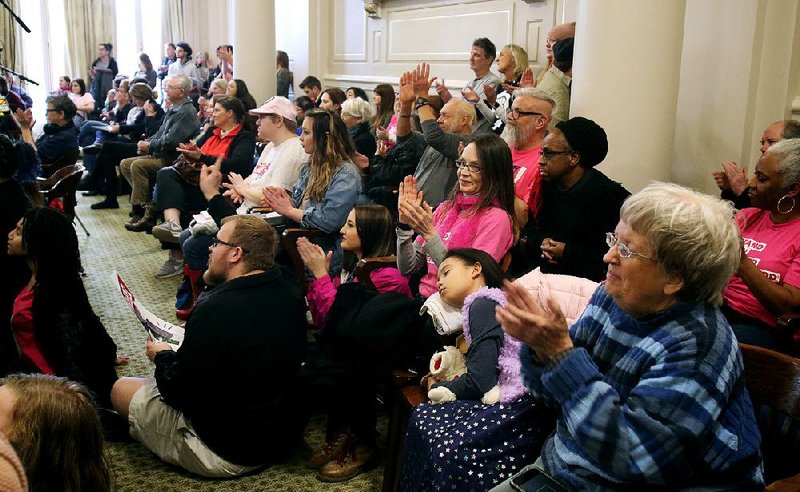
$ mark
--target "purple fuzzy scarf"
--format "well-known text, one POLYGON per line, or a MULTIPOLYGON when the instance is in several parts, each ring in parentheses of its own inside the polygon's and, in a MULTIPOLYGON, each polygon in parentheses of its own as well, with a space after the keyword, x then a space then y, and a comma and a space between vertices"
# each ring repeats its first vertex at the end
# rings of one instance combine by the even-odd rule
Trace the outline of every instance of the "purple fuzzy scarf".
MULTIPOLYGON (((500 403, 508 403, 514 401, 527 392, 522 382, 521 371, 521 365, 519 357, 520 342, 504 333, 504 341, 499 354, 498 363, 500 370, 498 381, 500 389, 500 403)), ((472 343, 469 324, 469 310, 472 303, 478 298, 486 298, 496 302, 502 306, 506 305, 506 297, 501 289, 484 287, 469 295, 465 300, 462 311, 463 319, 463 332, 468 345, 472 343)))

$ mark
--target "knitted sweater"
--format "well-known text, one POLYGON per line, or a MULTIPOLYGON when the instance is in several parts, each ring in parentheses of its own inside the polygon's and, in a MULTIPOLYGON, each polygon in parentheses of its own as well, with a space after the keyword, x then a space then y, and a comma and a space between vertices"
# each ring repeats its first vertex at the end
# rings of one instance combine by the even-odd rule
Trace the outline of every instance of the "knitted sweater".
POLYGON ((604 490, 630 484, 636 487, 660 485, 673 489, 692 487, 708 490, 727 486, 739 490, 763 487, 760 437, 744 382, 742 357, 731 329, 719 310, 708 304, 680 302, 665 312, 636 320, 622 311, 601 284, 583 314, 569 330, 576 348, 552 367, 544 367, 536 362, 533 351, 526 345, 521 351, 523 381, 535 397, 558 405, 561 410, 555 431, 544 445, 539 463, 545 472, 571 490, 604 490))

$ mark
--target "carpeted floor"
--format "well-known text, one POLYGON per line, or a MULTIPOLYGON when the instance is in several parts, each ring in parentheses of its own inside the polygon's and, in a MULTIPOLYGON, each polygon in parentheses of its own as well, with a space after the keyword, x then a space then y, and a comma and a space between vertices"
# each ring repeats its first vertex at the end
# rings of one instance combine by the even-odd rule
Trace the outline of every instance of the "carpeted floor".
MULTIPOLYGON (((87 237, 80 225, 76 222, 83 263, 86 272, 85 285, 93 306, 119 347, 118 354, 130 356, 130 363, 118 369, 119 376, 151 376, 154 368, 144 354, 145 332, 113 286, 111 273, 115 269, 120 273, 134 294, 138 296, 151 311, 167 320, 174 321, 174 294, 181 277, 157 279, 152 275, 162 264, 167 254, 150 234, 126 232, 122 224, 128 220, 129 207, 126 198, 121 198, 121 209, 94 211, 88 207, 98 199, 79 196, 76 212, 92 236, 87 237)), ((300 451, 287 464, 272 466, 254 475, 226 481, 195 478, 177 467, 165 464, 137 442, 109 443, 108 448, 117 490, 122 491, 303 491, 334 491, 343 492, 380 490, 383 468, 382 464, 348 482, 336 484, 327 484, 316 480, 314 470, 306 469, 303 455, 308 450, 300 451)), ((312 448, 322 443, 324 421, 315 418, 306 430, 306 443, 312 448)), ((385 437, 386 419, 384 413, 379 420, 379 433, 385 437)))

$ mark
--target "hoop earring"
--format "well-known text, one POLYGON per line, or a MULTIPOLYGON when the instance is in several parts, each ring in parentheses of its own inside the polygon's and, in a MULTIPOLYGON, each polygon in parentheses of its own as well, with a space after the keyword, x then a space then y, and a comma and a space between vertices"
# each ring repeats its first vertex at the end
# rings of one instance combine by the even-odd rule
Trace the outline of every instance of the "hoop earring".
POLYGON ((777 204, 776 208, 779 213, 785 215, 790 213, 794 210, 796 203, 794 197, 788 195, 784 195, 784 196, 780 198, 777 204), (787 198, 791 200, 791 207, 787 210, 785 211, 781 210, 781 203, 787 198))

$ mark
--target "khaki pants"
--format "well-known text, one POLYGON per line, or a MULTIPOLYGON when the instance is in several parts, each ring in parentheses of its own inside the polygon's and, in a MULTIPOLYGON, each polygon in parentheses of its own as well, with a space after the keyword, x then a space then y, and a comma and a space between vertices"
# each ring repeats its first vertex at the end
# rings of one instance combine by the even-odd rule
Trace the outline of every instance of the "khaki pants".
POLYGON ((194 474, 206 477, 235 477, 254 470, 261 467, 235 465, 222 458, 204 444, 181 412, 161 401, 160 394, 155 381, 151 379, 134 394, 129 409, 130 435, 166 462, 180 466, 194 474))
POLYGON ((150 181, 151 177, 155 180, 156 172, 167 164, 163 159, 149 155, 123 159, 120 163, 120 172, 132 187, 131 200, 131 205, 144 205, 148 200, 148 195, 150 191, 150 181))

